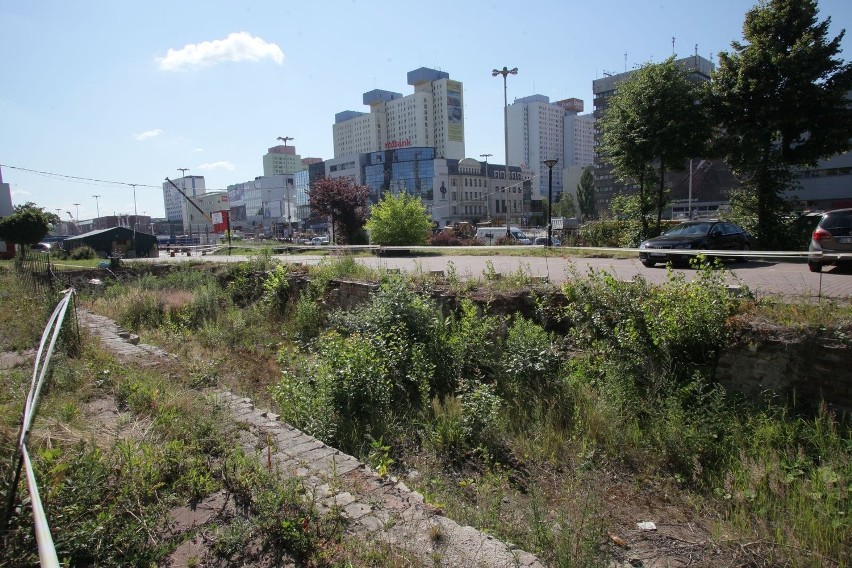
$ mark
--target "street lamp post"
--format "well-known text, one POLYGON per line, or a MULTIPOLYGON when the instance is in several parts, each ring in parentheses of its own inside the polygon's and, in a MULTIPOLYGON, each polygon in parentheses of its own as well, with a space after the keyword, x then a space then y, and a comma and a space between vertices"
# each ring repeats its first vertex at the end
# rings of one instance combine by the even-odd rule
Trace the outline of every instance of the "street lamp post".
POLYGON ((76 222, 79 226, 79 203, 73 203, 73 204, 76 208, 76 222))
POLYGON ((292 231, 291 210, 291 195, 290 190, 293 185, 291 180, 286 180, 286 186, 287 194, 286 192, 287 206, 287 215, 288 233, 287 237, 292 241, 293 229, 292 231))
MULTIPOLYGON (((181 198, 181 210, 183 211, 186 206, 185 200, 186 198, 185 175, 185 172, 189 170, 188 168, 177 168, 178 171, 181 171, 182 174, 181 179, 182 183, 181 183, 183 195, 181 198)), ((189 226, 189 235, 191 240, 192 232, 192 225, 190 221, 189 226)), ((186 231, 186 227, 182 227, 183 230, 186 231)), ((183 223, 183 217, 182 219, 182 225, 183 223)))
POLYGON ((486 215, 488 220, 490 221, 490 201, 489 184, 488 161, 489 156, 490 157, 494 155, 489 153, 484 153, 479 156, 484 158, 485 166, 485 178, 486 183, 485 185, 486 207, 486 215))
POLYGON ((558 159, 550 159, 542 161, 548 168, 548 193, 547 228, 547 234, 546 247, 552 247, 552 168, 558 163, 558 159))
POLYGON ((100 217, 99 210, 98 198, 102 196, 100 195, 93 195, 96 201, 96 208, 97 218, 99 218, 100 217))
POLYGON ((508 114, 507 91, 507 83, 506 79, 509 74, 515 75, 519 72, 516 67, 510 70, 505 65, 502 70, 492 69, 492 77, 502 75, 504 84, 504 134, 505 156, 505 178, 504 191, 506 194, 506 199, 503 204, 506 210, 506 234, 507 238, 511 237, 509 218, 509 210, 508 206, 509 194, 507 185, 509 181, 508 132, 508 114))

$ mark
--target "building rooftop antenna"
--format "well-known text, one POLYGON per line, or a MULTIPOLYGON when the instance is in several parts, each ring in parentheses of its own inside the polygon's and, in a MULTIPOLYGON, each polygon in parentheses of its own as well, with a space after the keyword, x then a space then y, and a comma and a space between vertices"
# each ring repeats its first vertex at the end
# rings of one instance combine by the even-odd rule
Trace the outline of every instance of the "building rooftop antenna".
POLYGON ((672 43, 672 54, 674 57, 675 53, 675 43, 676 39, 673 35, 671 39, 672 43))

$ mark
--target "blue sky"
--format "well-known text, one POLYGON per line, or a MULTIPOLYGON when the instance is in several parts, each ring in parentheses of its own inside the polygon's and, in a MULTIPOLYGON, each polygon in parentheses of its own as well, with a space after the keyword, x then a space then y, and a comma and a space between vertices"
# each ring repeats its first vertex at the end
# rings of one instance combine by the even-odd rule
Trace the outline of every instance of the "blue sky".
MULTIPOLYGON (((440 69, 464 83, 466 152, 472 158, 488 152, 503 161, 502 77, 492 78, 491 68, 519 67, 519 74, 508 78, 508 100, 533 94, 584 99, 586 112, 592 111, 592 81, 607 72, 623 72, 640 64, 671 56, 673 35, 677 54, 713 56, 741 37, 742 19, 754 0, 636 2, 627 0, 510 2, 499 0, 455 2, 435 0, 429 2, 353 0, 303 2, 169 1, 36 1, 0 0, 0 162, 4 181, 11 184, 14 204, 32 201, 49 210, 60 209, 88 219, 96 214, 96 194, 101 215, 134 212, 131 187, 34 174, 10 166, 80 177, 137 184, 136 202, 139 213, 163 216, 162 181, 181 176, 176 168, 189 168, 188 174, 205 175, 208 189, 218 189, 262 175, 262 157, 279 136, 290 136, 301 157, 331 158, 333 114, 345 110, 368 111, 361 103, 362 93, 377 88, 410 94, 405 73, 422 66, 440 69)), ((832 36, 852 22, 852 1, 821 0, 820 17, 832 17, 832 36)), ((843 42, 845 61, 851 58, 849 36, 843 42)))

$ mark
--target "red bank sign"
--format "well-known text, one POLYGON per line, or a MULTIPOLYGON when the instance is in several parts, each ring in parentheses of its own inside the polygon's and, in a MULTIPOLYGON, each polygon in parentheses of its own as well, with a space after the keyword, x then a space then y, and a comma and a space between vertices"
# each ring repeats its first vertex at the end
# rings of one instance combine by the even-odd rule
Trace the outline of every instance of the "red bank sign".
POLYGON ((385 143, 384 146, 387 149, 393 149, 411 146, 411 139, 405 139, 403 140, 392 140, 385 143))

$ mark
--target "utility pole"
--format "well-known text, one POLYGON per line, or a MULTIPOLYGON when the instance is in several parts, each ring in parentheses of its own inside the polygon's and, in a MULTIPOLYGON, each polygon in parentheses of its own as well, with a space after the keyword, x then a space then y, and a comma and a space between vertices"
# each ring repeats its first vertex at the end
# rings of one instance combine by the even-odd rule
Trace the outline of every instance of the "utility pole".
POLYGON ((485 170, 485 178, 486 212, 486 217, 489 222, 491 218, 490 211, 490 200, 489 183, 488 162, 488 158, 494 155, 489 153, 484 153, 479 156, 484 158, 485 170))
POLYGON ((98 198, 102 197, 100 196, 102 195, 93 195, 96 201, 96 208, 97 218, 99 218, 100 217, 99 210, 98 198))
POLYGON ((134 255, 138 254, 136 251, 136 235, 138 220, 136 197, 135 189, 137 184, 129 184, 133 187, 134 210, 134 214, 133 235, 132 244, 134 252, 134 255))

